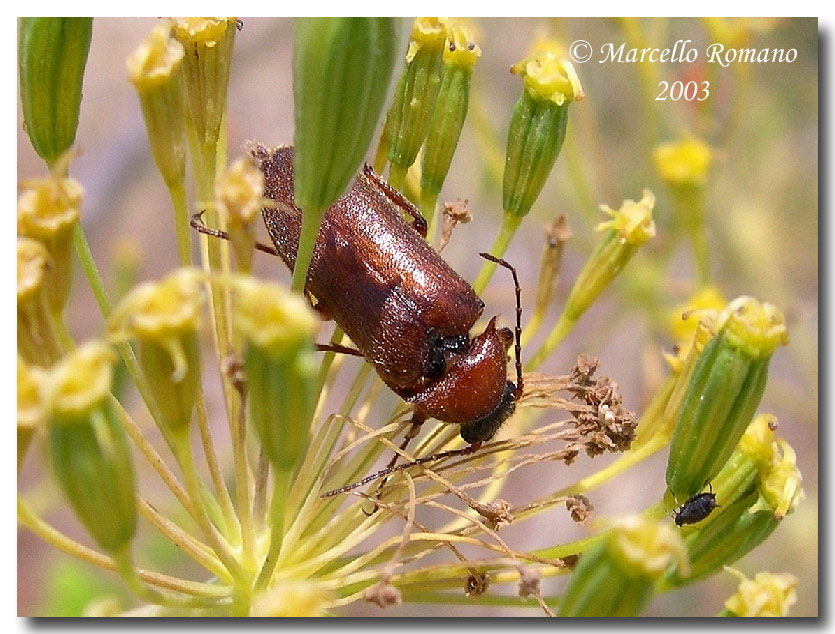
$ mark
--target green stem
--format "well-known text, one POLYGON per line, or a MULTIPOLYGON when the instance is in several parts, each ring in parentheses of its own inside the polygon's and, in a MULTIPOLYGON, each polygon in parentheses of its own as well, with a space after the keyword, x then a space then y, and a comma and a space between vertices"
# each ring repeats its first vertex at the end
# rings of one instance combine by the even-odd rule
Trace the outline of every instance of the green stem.
POLYGON ((196 470, 192 453, 187 432, 172 437, 172 448, 183 473, 185 486, 195 512, 194 517, 204 535, 207 542, 233 577, 240 581, 244 580, 244 573, 229 546, 223 539, 210 520, 205 507, 202 501, 201 484, 196 470))
POLYGON ((74 235, 74 241, 76 252, 96 301, 103 316, 106 318, 110 315, 111 309, 111 304, 97 268, 94 261, 90 247, 80 223, 77 223, 74 235))
MULTIPOLYGON (((521 222, 522 218, 517 216, 505 213, 503 216, 502 224, 499 232, 489 253, 495 257, 501 258, 504 254, 509 244, 521 222)), ((495 270, 496 264, 490 261, 486 261, 483 266, 473 286, 476 293, 481 295, 495 270)))
POLYGON ((184 177, 179 177, 176 181, 171 183, 168 187, 174 211, 174 219, 177 243, 178 257, 181 265, 186 266, 191 263, 190 241, 189 218, 185 186, 184 177))
POLYGON ((311 261, 323 214, 323 210, 303 210, 302 217, 301 230, 291 283, 291 290, 300 294, 303 292, 306 282, 309 265, 311 261))
POLYGON ((271 526, 271 539, 268 553, 254 587, 254 591, 256 594, 266 588, 276 567, 281 552, 285 523, 285 505, 291 482, 291 475, 290 471, 274 470, 274 486, 270 508, 271 526))
POLYGON ((547 339, 525 366, 527 371, 534 371, 540 366, 572 330, 576 322, 563 313, 560 317, 558 322, 549 335, 547 339))

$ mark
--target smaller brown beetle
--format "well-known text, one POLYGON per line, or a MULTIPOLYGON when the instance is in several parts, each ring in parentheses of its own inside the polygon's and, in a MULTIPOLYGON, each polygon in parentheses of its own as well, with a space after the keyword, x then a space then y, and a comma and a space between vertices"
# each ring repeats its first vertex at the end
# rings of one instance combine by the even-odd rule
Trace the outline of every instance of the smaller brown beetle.
POLYGON ((709 492, 702 492, 691 497, 687 500, 675 511, 674 520, 677 526, 689 525, 697 523, 705 519, 711 514, 713 510, 719 506, 716 502, 716 495, 712 491, 712 486, 711 484, 709 492))

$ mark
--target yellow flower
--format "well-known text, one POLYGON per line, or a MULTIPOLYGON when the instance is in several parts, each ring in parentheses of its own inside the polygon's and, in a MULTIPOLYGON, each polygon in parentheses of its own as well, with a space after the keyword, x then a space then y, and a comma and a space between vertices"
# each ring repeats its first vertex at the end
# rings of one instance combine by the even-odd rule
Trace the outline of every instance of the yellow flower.
POLYGON ((741 617, 783 617, 788 615, 789 609, 797 602, 796 592, 797 578, 793 575, 785 573, 781 574, 766 572, 757 573, 753 580, 748 578, 742 573, 726 566, 727 570, 739 578, 740 582, 737 593, 728 599, 725 603, 726 608, 735 615, 741 617))
POLYGON ((630 199, 625 200, 618 210, 613 210, 605 204, 600 206, 601 211, 609 215, 613 219, 598 224, 595 231, 603 231, 610 228, 618 232, 620 244, 630 244, 639 245, 644 243, 654 236, 656 231, 652 215, 655 199, 653 192, 644 188, 642 200, 636 202, 630 199))
POLYGON ((658 145, 653 152, 655 167, 664 181, 671 185, 702 185, 706 179, 708 170, 712 161, 712 152, 710 147, 699 139, 691 138, 676 142, 668 142, 658 145))
POLYGON ((522 77, 526 88, 531 95, 540 99, 552 101, 558 105, 573 101, 581 101, 585 96, 578 76, 572 64, 568 61, 547 50, 539 50, 511 67, 511 72, 522 77))

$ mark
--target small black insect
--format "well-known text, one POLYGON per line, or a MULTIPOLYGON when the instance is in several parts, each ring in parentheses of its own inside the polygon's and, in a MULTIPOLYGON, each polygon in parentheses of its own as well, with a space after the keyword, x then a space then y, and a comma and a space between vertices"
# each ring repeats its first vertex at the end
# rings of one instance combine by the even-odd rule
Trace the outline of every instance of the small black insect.
POLYGON ((691 497, 682 504, 675 512, 674 519, 677 526, 689 525, 697 523, 707 518, 715 508, 719 506, 716 502, 716 495, 712 491, 712 485, 710 491, 697 494, 691 497))

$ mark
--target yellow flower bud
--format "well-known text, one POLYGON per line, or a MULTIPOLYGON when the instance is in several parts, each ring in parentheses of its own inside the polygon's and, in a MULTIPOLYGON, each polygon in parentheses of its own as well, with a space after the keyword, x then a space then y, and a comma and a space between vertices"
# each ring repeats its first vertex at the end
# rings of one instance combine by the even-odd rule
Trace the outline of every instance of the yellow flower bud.
POLYGON ((726 566, 726 569, 741 580, 736 594, 729 598, 725 603, 727 610, 737 617, 783 617, 788 615, 790 609, 797 601, 796 591, 797 579, 794 575, 785 573, 781 574, 766 572, 757 573, 753 580, 748 578, 742 573, 726 566))
POLYGON ((708 170, 712 161, 712 152, 709 146, 697 139, 688 139, 678 142, 669 142, 661 144, 654 149, 653 156, 655 166, 661 177, 667 184, 677 186, 699 186, 705 182, 708 170))
POLYGON ((250 270, 252 254, 256 238, 254 220, 260 212, 263 205, 264 177, 260 169, 256 166, 251 157, 246 156, 238 159, 218 177, 215 186, 215 195, 218 208, 228 218, 228 231, 238 267, 245 272, 250 270))
POLYGON ((585 96, 577 74, 571 62, 559 57, 551 50, 537 50, 529 56, 511 67, 511 72, 522 77, 527 91, 536 98, 552 101, 558 105, 582 100, 585 96))
POLYGON ((44 423, 44 413, 40 396, 40 384, 43 379, 43 371, 36 367, 29 367, 19 355, 17 365, 17 446, 18 465, 19 467, 27 451, 36 429, 44 423))
POLYGON ((730 344, 738 347, 753 357, 764 357, 770 355, 777 347, 788 343, 788 334, 783 313, 780 309, 769 303, 761 303, 752 297, 742 296, 729 303, 717 320, 717 329, 723 329, 730 344))
POLYGON ((687 555, 680 534, 667 523, 632 515, 618 522, 598 541, 582 554, 565 590, 558 611, 559 616, 619 617, 638 616, 652 596, 655 583, 666 571, 674 570, 685 577, 688 573, 687 555))
POLYGON ((52 370, 43 383, 42 396, 46 407, 52 415, 54 420, 71 422, 76 419, 83 418, 99 408, 109 398, 113 365, 117 357, 109 346, 101 342, 94 341, 81 346, 52 370))
POLYGON ((238 23, 235 18, 225 17, 209 18, 174 18, 173 35, 182 45, 185 53, 183 68, 186 89, 189 120, 203 151, 213 151, 218 141, 226 104, 226 100, 232 53, 238 23))
POLYGON ((45 283, 50 310, 58 314, 66 302, 70 287, 72 242, 73 232, 79 217, 83 189, 76 180, 64 176, 70 156, 66 153, 55 165, 50 175, 42 179, 31 179, 23 183, 24 189, 18 198, 18 235, 36 239, 48 249, 53 265, 46 276, 45 283))
POLYGON ((792 447, 783 439, 778 439, 776 443, 778 450, 770 466, 761 473, 760 489, 762 494, 762 498, 757 508, 769 508, 773 510, 774 517, 779 520, 795 509, 797 505, 805 499, 805 493, 801 487, 802 477, 796 462, 796 454, 792 447))
POLYGON ((262 449, 276 469, 284 473, 292 473, 308 445, 311 421, 316 400, 315 387, 316 367, 312 337, 319 323, 302 298, 279 286, 261 283, 250 278, 241 276, 234 278, 235 299, 234 322, 245 340, 244 361, 248 392, 247 404, 249 421, 259 435, 262 449))
POLYGON ((594 230, 602 232, 612 228, 618 235, 619 243, 624 244, 641 245, 654 236, 656 232, 652 214, 655 202, 655 195, 648 189, 644 189, 642 199, 638 202, 628 199, 624 201, 618 210, 613 210, 607 205, 601 205, 600 209, 613 219, 599 223, 594 230))
POLYGON ((182 44, 172 38, 170 25, 166 23, 156 26, 149 36, 127 60, 129 76, 139 95, 143 114, 154 159, 166 184, 170 187, 182 181, 185 172, 186 128, 185 96, 182 71, 184 52, 182 44))
POLYGON ((181 267, 157 283, 145 283, 134 288, 115 309, 109 321, 109 330, 112 338, 117 341, 134 338, 139 341, 140 362, 150 388, 156 399, 162 419, 156 422, 171 430, 186 430, 200 389, 200 362, 198 334, 203 296, 200 282, 202 274, 195 269, 181 267))

